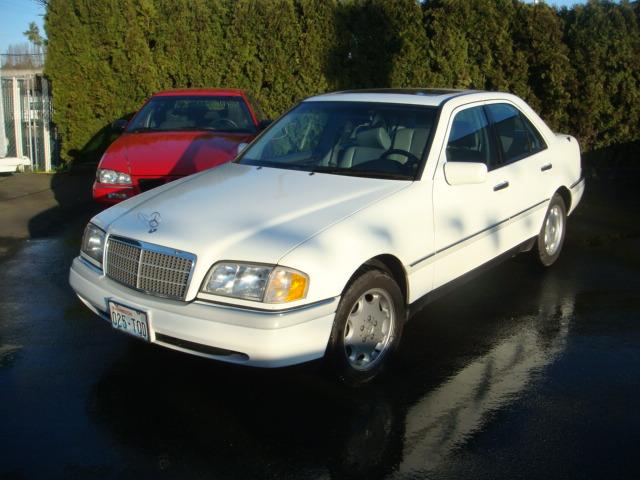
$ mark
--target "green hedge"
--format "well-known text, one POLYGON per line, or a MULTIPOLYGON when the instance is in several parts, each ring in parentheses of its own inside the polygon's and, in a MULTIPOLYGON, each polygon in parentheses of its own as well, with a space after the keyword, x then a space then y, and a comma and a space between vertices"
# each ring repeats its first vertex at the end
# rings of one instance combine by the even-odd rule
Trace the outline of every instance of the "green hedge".
POLYGON ((559 11, 542 3, 534 5, 511 0, 261 0, 49 0, 45 22, 49 45, 45 71, 51 80, 54 97, 54 119, 62 139, 62 159, 69 160, 113 120, 137 110, 143 101, 156 91, 169 88, 226 86, 250 89, 259 100, 267 114, 274 117, 305 96, 338 89, 368 87, 452 87, 510 91, 525 98, 553 128, 577 135, 586 151, 640 139, 640 36, 638 3, 597 1, 559 11))

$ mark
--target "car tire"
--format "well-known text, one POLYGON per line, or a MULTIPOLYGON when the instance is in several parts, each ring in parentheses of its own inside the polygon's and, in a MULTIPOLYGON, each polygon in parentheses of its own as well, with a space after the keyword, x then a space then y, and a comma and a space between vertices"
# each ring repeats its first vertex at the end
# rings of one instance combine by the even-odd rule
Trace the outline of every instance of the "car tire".
POLYGON ((567 220, 565 203, 561 196, 556 193, 551 199, 541 230, 538 236, 534 250, 535 259, 538 264, 544 267, 548 267, 555 263, 560 255, 563 245, 566 233, 567 220))
POLYGON ((343 294, 337 310, 327 350, 326 359, 331 372, 336 375, 339 381, 349 386, 357 386, 365 384, 380 374, 388 364, 389 360, 399 343, 406 318, 406 309, 403 295, 398 285, 388 272, 377 269, 367 269, 348 285, 343 294))

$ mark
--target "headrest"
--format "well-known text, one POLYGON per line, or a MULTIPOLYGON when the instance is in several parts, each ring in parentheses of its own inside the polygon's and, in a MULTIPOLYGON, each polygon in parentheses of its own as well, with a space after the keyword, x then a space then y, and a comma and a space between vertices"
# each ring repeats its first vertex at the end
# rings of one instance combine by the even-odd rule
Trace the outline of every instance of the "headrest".
POLYGON ((394 139, 394 148, 410 151, 413 138, 414 134, 414 128, 401 128, 396 131, 394 139))
POLYGON ((386 130, 382 127, 375 127, 359 131, 356 135, 356 142, 358 146, 388 150, 391 145, 391 140, 386 130))
POLYGON ((372 127, 380 127, 385 125, 385 119, 378 113, 376 113, 370 123, 372 127))

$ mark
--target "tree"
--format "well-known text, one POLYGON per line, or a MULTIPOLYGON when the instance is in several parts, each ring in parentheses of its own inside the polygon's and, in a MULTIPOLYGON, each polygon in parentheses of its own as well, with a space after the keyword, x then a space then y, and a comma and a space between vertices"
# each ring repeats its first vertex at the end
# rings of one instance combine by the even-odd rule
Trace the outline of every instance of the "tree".
POLYGON ((472 63, 469 57, 469 43, 464 29, 452 28, 447 7, 444 3, 428 2, 424 8, 424 24, 426 39, 424 47, 427 57, 427 68, 426 85, 433 87, 468 88, 473 85, 472 72, 472 63))
POLYGON ((423 23, 424 19, 422 7, 416 0, 401 0, 385 1, 379 0, 375 3, 380 5, 381 10, 389 22, 391 34, 389 43, 392 47, 391 70, 389 76, 389 87, 428 87, 428 58, 426 50, 427 38, 423 23))
POLYGON ((640 34, 636 14, 627 1, 617 5, 607 1, 590 0, 586 5, 577 5, 571 10, 564 10, 565 34, 571 60, 576 72, 576 81, 571 87, 572 102, 569 106, 571 131, 579 136, 583 146, 589 149, 601 148, 617 143, 627 142, 640 138, 639 128, 640 124, 640 34))
POLYGON ((301 97, 317 94, 340 88, 338 78, 340 74, 339 64, 340 58, 336 46, 336 39, 338 35, 336 12, 337 5, 335 0, 295 0, 295 6, 300 35, 298 47, 300 65, 298 76, 301 97))
MULTIPOLYGON (((38 0, 48 8, 44 21, 49 43, 45 71, 53 83, 55 119, 63 142, 63 159, 70 160, 70 150, 80 150, 95 133, 123 115, 137 110, 145 99, 160 89, 227 86, 247 89, 257 97, 269 117, 275 117, 306 96, 330 90, 371 87, 451 87, 509 91, 525 98, 554 127, 579 136, 584 150, 640 139, 640 40, 638 3, 590 0, 586 5, 560 10, 508 0, 236 0, 38 0)), ((44 41, 33 23, 24 34, 32 41, 31 50, 44 41)), ((3 64, 35 58, 17 51, 6 57, 3 64)))
POLYGON ((155 2, 158 20, 154 24, 154 30, 148 41, 152 51, 153 60, 158 71, 161 88, 209 87, 221 85, 226 72, 226 60, 229 50, 225 29, 228 22, 230 13, 229 2, 220 0, 160 0, 155 2), (171 17, 171 21, 161 21, 171 17))
POLYGON ((300 45, 301 30, 293 0, 275 0, 267 2, 248 0, 238 0, 234 5, 234 11, 228 27, 227 39, 229 48, 226 60, 227 67, 224 81, 224 85, 248 89, 258 98, 266 114, 271 117, 277 116, 306 95, 301 71, 300 45))
POLYGON ((44 38, 40 34, 39 28, 35 22, 30 22, 28 30, 23 33, 34 46, 40 47, 44 46, 46 42, 44 38))
POLYGON ((368 0, 354 0, 350 2, 337 3, 338 30, 343 33, 338 40, 339 46, 340 70, 338 76, 342 88, 355 88, 388 87, 391 83, 391 74, 393 67, 393 58, 399 52, 400 42, 392 28, 391 19, 386 15, 384 1, 368 0))
POLYGON ((42 68, 43 64, 43 60, 42 49, 26 42, 18 44, 9 44, 6 51, 2 58, 2 67, 6 68, 23 69, 42 68))
POLYGON ((509 91, 524 97, 529 96, 529 87, 527 83, 528 69, 524 53, 515 47, 512 34, 516 22, 517 0, 468 0, 463 2, 448 0, 434 0, 426 4, 427 30, 431 40, 429 44, 430 62, 437 78, 465 87, 492 90, 509 91), (441 51, 451 46, 454 53, 441 51), (461 59, 453 58, 460 53, 461 59))
POLYGON ((563 40, 563 23, 556 10, 543 3, 533 4, 520 3, 517 7, 513 35, 515 48, 523 53, 528 69, 527 83, 530 89, 526 100, 545 120, 552 129, 561 128, 564 132, 569 126, 569 115, 567 110, 571 97, 568 90, 575 81, 575 74, 569 58, 569 50, 563 40))

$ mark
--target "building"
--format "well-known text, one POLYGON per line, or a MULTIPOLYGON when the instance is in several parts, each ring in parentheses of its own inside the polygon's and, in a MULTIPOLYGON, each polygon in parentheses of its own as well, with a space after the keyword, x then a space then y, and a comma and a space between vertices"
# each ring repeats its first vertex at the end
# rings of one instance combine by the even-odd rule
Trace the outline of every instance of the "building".
POLYGON ((51 115, 51 94, 48 81, 44 75, 42 68, 32 67, 9 67, 6 63, 0 70, 0 172, 28 169, 35 171, 50 171, 57 163, 55 136, 52 132, 51 115))

